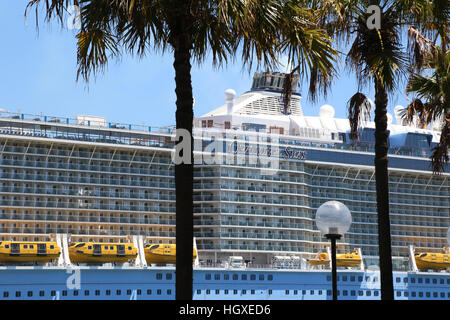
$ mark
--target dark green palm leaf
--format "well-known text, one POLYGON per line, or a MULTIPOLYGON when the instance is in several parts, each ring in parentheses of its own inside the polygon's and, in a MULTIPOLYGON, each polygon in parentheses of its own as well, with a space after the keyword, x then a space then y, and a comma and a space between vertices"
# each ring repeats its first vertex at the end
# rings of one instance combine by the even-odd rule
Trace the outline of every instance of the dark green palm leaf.
POLYGON ((369 99, 362 93, 358 92, 352 96, 348 102, 348 116, 350 127, 350 131, 349 135, 352 140, 358 139, 358 129, 364 121, 370 120, 370 114, 372 107, 369 99))

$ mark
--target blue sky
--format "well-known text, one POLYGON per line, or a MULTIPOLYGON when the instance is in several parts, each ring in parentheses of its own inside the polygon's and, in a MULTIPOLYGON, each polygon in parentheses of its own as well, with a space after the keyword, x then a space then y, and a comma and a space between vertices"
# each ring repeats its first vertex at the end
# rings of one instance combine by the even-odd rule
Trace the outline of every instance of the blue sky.
MULTIPOLYGON (((79 114, 105 117, 111 122, 129 123, 141 125, 162 126, 175 124, 175 86, 172 54, 151 54, 142 59, 125 55, 119 60, 111 60, 104 73, 100 73, 87 84, 83 81, 76 82, 76 30, 63 29, 56 23, 48 24, 43 21, 43 11, 41 14, 39 33, 35 26, 35 15, 33 10, 25 24, 24 11, 29 0, 1 0, 0 5, 0 26, 2 43, 0 53, 0 108, 13 112, 75 118, 79 114)), ((250 89, 254 71, 242 70, 239 60, 218 70, 212 67, 211 60, 207 59, 202 66, 193 65, 192 74, 192 81, 195 100, 194 115, 199 116, 225 103, 224 91, 231 87, 239 95, 250 89)), ((353 75, 342 69, 327 98, 320 98, 314 105, 308 100, 306 89, 301 90, 304 115, 317 115, 320 106, 326 103, 335 107, 337 117, 347 117, 346 104, 348 100, 358 89, 353 75)), ((406 106, 407 102, 403 89, 389 101, 388 111, 393 113, 393 108, 398 104, 406 106)), ((364 92, 373 100, 373 89, 367 88, 364 92)))

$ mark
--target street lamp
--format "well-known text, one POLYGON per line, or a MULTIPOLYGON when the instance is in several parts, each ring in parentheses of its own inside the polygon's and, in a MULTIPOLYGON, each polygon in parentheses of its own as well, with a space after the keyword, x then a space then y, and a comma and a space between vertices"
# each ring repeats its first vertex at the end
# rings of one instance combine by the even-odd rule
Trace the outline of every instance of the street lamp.
POLYGON ((316 214, 315 221, 318 228, 325 236, 325 237, 331 241, 331 246, 332 278, 333 300, 337 300, 337 282, 336 259, 336 240, 340 239, 343 234, 349 230, 352 220, 350 211, 343 203, 336 201, 328 201, 323 204, 317 209, 316 214))

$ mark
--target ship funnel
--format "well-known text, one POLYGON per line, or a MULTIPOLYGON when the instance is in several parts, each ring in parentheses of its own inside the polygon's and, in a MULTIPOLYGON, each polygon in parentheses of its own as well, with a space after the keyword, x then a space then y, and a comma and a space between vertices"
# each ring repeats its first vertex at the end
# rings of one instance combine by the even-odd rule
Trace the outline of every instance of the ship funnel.
MULTIPOLYGON (((254 75, 253 82, 251 89, 252 91, 259 90, 268 90, 278 92, 283 92, 284 82, 286 75, 285 73, 275 72, 270 72, 268 71, 260 73, 256 72, 254 75)), ((299 78, 299 74, 295 73, 293 76, 292 87, 292 92, 297 94, 297 90, 299 78)))

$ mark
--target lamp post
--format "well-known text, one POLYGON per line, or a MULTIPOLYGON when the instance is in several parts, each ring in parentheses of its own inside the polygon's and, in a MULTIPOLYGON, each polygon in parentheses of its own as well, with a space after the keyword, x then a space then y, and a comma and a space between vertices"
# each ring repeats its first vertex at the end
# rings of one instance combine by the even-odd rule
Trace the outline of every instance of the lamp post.
POLYGON ((325 236, 325 237, 331 241, 331 246, 332 278, 333 300, 337 300, 337 281, 336 258, 336 240, 340 239, 343 234, 349 230, 352 220, 350 211, 343 203, 336 201, 328 201, 323 204, 317 209, 316 214, 315 221, 318 228, 325 236))

